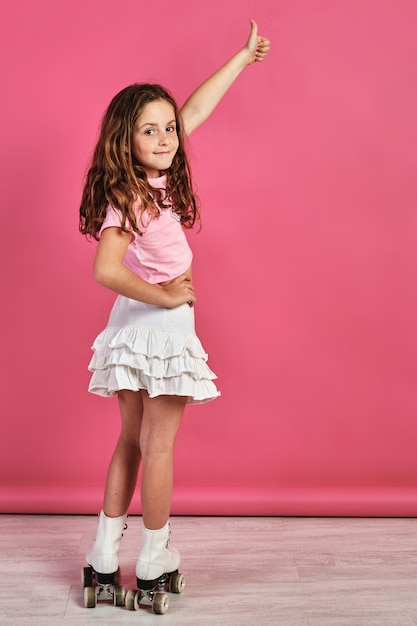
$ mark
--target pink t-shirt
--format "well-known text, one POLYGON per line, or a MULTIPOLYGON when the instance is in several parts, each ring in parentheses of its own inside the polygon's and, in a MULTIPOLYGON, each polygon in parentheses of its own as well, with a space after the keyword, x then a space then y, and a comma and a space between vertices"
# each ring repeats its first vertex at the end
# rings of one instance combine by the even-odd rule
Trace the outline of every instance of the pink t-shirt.
MULTIPOLYGON (((123 263, 136 274, 148 282, 154 284, 166 281, 175 278, 187 270, 192 261, 192 254, 178 215, 169 208, 160 208, 159 216, 153 217, 145 212, 140 223, 139 228, 143 234, 140 236, 132 230, 132 239, 128 247, 123 263)), ((106 228, 114 226, 121 227, 121 216, 120 211, 109 205, 106 217, 101 228, 100 233, 106 228)), ((150 185, 155 188, 166 188, 166 175, 157 178, 149 179, 150 185)), ((140 208, 139 200, 134 208, 139 220, 140 208)), ((129 228, 128 221, 125 226, 129 228)))

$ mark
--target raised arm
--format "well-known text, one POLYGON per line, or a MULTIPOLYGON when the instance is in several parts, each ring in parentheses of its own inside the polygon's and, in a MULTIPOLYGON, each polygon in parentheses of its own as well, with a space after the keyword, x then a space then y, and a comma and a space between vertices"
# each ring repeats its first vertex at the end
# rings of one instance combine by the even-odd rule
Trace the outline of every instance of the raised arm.
POLYGON ((235 80, 247 65, 257 62, 261 62, 269 52, 270 46, 269 40, 257 34, 257 25, 254 20, 250 20, 251 24, 251 28, 249 37, 244 47, 194 91, 185 103, 181 109, 185 132, 189 136, 200 124, 206 120, 235 80))

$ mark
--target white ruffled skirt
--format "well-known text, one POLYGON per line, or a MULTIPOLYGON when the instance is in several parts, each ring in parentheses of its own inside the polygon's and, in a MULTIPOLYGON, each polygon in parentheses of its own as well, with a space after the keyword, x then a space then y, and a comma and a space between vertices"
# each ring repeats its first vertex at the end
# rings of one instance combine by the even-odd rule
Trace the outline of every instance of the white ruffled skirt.
POLYGON ((186 396, 191 405, 210 401, 220 395, 213 381, 217 378, 207 365, 207 355, 195 332, 194 309, 187 304, 173 309, 168 309, 150 305, 118 295, 111 313, 107 326, 97 337, 92 347, 94 353, 88 368, 93 372, 89 387, 90 392, 106 397, 115 395, 117 391, 124 389, 136 391, 145 389, 151 398, 160 395, 186 396))

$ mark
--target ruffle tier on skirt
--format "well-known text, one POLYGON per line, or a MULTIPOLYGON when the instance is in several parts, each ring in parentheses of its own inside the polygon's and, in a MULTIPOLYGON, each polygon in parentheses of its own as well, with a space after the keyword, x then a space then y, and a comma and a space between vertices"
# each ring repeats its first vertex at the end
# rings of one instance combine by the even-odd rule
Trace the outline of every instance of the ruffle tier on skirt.
POLYGON ((216 377, 207 364, 207 355, 194 331, 194 310, 186 304, 175 309, 164 309, 119 296, 115 303, 107 326, 96 339, 92 347, 94 353, 88 368, 93 372, 89 387, 90 392, 106 397, 115 395, 117 391, 124 389, 136 391, 145 389, 151 398, 160 395, 186 396, 191 405, 210 401, 220 395, 213 381, 216 377))

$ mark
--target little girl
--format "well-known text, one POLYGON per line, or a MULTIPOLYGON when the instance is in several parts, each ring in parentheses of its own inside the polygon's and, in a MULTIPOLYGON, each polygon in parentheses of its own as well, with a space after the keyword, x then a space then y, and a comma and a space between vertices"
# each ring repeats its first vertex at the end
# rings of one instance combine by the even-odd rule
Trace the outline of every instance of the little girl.
POLYGON ((89 391, 106 397, 117 394, 121 418, 121 431, 108 471, 102 511, 99 516, 97 535, 86 556, 87 562, 103 582, 118 570, 118 551, 129 507, 135 490, 140 462, 142 466, 141 496, 142 514, 142 544, 136 566, 138 588, 150 589, 162 575, 178 570, 180 559, 178 551, 169 546, 169 517, 173 484, 173 457, 174 443, 186 403, 204 403, 220 395, 213 381, 216 377, 206 364, 207 356, 194 330, 194 304, 196 300, 191 271, 192 254, 183 229, 192 227, 199 217, 184 141, 210 114, 245 66, 263 60, 270 48, 269 40, 257 35, 257 24, 251 20, 250 34, 245 46, 193 93, 180 110, 168 92, 157 84, 135 84, 125 88, 113 98, 104 116, 99 137, 86 178, 80 209, 80 232, 99 240, 93 270, 96 281, 118 294, 107 326, 95 340, 90 368, 92 375, 89 391))

